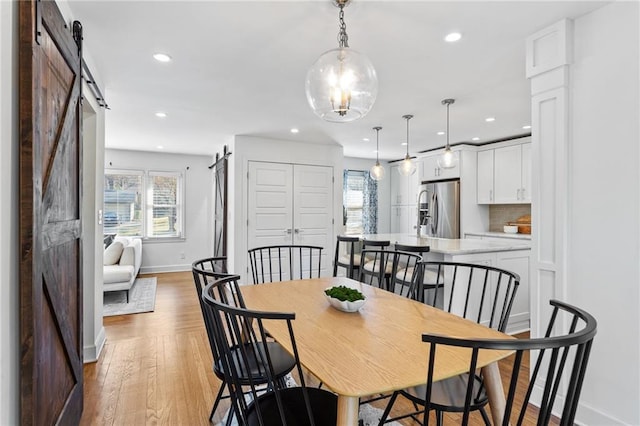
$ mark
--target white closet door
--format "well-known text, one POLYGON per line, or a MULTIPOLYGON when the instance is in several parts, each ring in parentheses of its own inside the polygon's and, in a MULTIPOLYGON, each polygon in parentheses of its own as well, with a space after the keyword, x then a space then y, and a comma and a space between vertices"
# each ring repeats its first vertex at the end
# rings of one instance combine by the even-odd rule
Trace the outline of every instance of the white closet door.
POLYGON ((293 232, 293 217, 292 206, 293 195, 292 164, 257 162, 249 162, 248 226, 248 249, 264 246, 281 245, 291 244, 293 232))
MULTIPOLYGON (((293 204, 294 244, 314 245, 323 247, 321 266, 321 275, 328 276, 332 273, 331 267, 333 247, 333 171, 332 167, 318 166, 294 165, 293 171, 294 191, 293 204)), ((303 270, 309 270, 309 259, 303 259, 303 270)), ((317 265, 317 259, 313 259, 313 265, 317 265)))

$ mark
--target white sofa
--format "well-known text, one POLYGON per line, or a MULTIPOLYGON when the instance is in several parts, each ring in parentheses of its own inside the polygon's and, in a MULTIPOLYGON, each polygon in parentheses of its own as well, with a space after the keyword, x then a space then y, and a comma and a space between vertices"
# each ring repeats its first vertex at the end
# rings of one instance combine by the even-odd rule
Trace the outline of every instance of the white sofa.
POLYGON ((127 304, 129 301, 129 292, 132 287, 140 268, 142 256, 142 243, 140 238, 128 237, 115 237, 113 243, 105 249, 104 257, 103 288, 103 292, 122 291, 126 291, 126 296, 127 304), (121 251, 119 244, 115 244, 119 242, 122 246, 121 251))

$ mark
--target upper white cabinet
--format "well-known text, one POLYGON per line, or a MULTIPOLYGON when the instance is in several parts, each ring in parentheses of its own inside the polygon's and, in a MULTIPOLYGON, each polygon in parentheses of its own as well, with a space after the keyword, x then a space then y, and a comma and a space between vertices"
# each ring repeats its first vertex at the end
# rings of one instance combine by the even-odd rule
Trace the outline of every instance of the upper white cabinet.
POLYGON ((440 153, 426 156, 422 158, 422 166, 421 181, 441 180, 445 179, 458 178, 460 177, 460 163, 459 158, 460 152, 455 150, 454 155, 456 158, 456 167, 446 169, 439 166, 438 161, 442 154, 440 153))
POLYGON ((479 204, 514 204, 531 202, 530 186, 531 180, 531 143, 526 143, 501 147, 478 152, 477 193, 477 200, 479 204))
POLYGON ((487 150, 485 151, 481 151, 477 153, 477 161, 478 165, 477 172, 477 204, 490 204, 493 202, 494 186, 494 150, 487 150))

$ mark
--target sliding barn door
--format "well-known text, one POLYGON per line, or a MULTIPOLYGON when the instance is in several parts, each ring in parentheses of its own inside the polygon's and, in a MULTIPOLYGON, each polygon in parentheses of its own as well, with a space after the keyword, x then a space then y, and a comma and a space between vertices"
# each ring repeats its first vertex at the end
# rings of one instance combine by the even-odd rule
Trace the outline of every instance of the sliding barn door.
POLYGON ((66 24, 55 3, 51 1, 19 1, 20 47, 19 53, 20 99, 20 245, 21 423, 42 425, 57 424, 78 424, 83 408, 82 310, 81 207, 81 26, 75 22, 72 29, 66 24))

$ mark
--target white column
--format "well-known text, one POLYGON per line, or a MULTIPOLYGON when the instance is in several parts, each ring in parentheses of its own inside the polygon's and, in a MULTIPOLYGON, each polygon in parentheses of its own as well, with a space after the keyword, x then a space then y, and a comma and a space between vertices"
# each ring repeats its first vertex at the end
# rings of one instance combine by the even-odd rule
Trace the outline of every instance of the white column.
POLYGON ((565 300, 567 292, 567 273, 566 238, 568 226, 568 211, 567 192, 570 166, 567 153, 570 148, 569 91, 569 67, 571 56, 572 21, 565 19, 526 38, 526 72, 531 84, 532 105, 532 175, 536 177, 532 183, 532 241, 530 298, 531 302, 531 337, 543 336, 550 311, 548 301, 553 298, 565 300))

